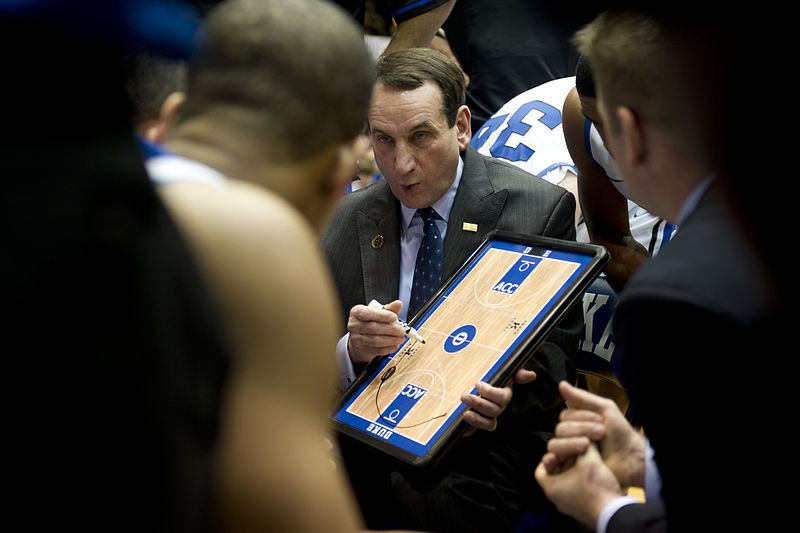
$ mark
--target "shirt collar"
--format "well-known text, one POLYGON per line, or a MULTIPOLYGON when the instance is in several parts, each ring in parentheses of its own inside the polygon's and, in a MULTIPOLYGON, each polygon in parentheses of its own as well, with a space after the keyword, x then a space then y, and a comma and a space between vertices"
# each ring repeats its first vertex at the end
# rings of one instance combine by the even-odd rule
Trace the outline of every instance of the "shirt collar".
POLYGON ((688 196, 680 210, 677 217, 676 225, 680 226, 696 208, 700 200, 713 182, 715 177, 715 173, 712 173, 697 185, 693 191, 688 196))
MULTIPOLYGON (((449 188, 441 198, 435 202, 432 206, 438 215, 447 223, 454 200, 463 172, 463 160, 459 156, 456 176, 453 182, 449 188)), ((408 228, 417 210, 412 208, 407 207, 401 203, 401 213, 404 231, 408 228)))

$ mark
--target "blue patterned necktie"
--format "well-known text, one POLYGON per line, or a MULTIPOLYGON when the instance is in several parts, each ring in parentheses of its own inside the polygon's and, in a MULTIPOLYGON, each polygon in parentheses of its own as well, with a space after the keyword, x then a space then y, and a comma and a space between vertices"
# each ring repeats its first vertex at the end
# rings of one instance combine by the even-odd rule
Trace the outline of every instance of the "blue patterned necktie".
POLYGON ((443 240, 434 220, 438 216, 432 207, 417 210, 424 223, 424 235, 417 256, 407 317, 410 319, 440 285, 442 276, 443 240))

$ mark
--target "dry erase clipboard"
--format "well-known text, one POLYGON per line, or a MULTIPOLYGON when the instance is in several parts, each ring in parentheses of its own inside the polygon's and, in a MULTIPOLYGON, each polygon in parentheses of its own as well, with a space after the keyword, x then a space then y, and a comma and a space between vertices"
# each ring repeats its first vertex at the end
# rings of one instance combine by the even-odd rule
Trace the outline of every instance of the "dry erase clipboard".
POLYGON ((606 248, 594 245, 497 231, 493 231, 409 322, 425 339, 425 344, 408 338, 395 353, 374 359, 345 392, 332 414, 333 425, 343 437, 353 439, 407 465, 422 468, 435 464, 467 427, 461 416, 467 408, 459 399, 464 392, 475 393, 474 383, 485 381, 493 385, 505 384, 521 366, 527 362, 563 316, 582 299, 582 295, 609 260, 606 248))

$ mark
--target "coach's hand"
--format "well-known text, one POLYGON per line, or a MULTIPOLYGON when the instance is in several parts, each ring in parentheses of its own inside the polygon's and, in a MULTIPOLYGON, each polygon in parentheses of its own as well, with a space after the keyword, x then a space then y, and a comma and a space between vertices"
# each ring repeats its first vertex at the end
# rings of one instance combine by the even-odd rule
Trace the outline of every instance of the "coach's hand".
MULTIPOLYGON (((479 382, 476 386, 477 394, 463 394, 460 400, 471 408, 463 414, 463 418, 471 427, 465 435, 471 435, 477 428, 493 432, 497 426, 497 419, 503 412, 513 396, 511 384, 501 388, 492 386, 484 382, 479 382)), ((514 383, 525 384, 530 383, 536 379, 536 373, 523 368, 517 371, 513 379, 514 383)))
POLYGON ((559 511, 574 518, 592 530, 595 530, 597 520, 603 508, 614 499, 624 494, 619 482, 603 461, 596 447, 591 444, 586 452, 579 456, 570 467, 562 470, 550 471, 542 462, 536 467, 534 474, 536 479, 548 499, 553 502, 559 511))
POLYGON ((585 453, 592 444, 596 445, 606 465, 615 475, 623 487, 634 486, 644 486, 647 442, 643 434, 632 427, 615 402, 562 381, 559 385, 559 390, 570 408, 560 412, 560 419, 555 431, 555 438, 549 439, 547 447, 548 451, 542 459, 542 465, 550 472, 555 472, 574 462, 575 458, 585 453))
POLYGON ((405 340, 405 333, 403 328, 396 323, 398 319, 397 313, 401 310, 403 305, 400 300, 396 300, 379 309, 365 305, 356 305, 350 311, 347 328, 349 333, 348 351, 355 368, 359 368, 369 363, 374 357, 390 354, 397 350, 405 340))

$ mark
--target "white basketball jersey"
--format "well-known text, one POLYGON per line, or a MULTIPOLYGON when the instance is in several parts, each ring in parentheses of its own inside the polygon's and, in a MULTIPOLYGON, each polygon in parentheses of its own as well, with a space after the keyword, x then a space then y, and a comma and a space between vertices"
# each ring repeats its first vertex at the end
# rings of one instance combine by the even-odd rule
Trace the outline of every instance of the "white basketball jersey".
POLYGON ((626 198, 630 197, 629 193, 622 178, 615 160, 611 156, 604 144, 600 135, 593 122, 586 120, 584 129, 585 133, 584 136, 586 151, 593 160, 604 169, 609 179, 618 191, 626 198))
POLYGON ((564 177, 567 171, 576 172, 564 139, 561 112, 565 100, 568 94, 575 85, 575 76, 550 81, 519 94, 504 105, 473 134, 470 144, 482 154, 506 160, 526 171, 557 185, 564 177))
POLYGON ((145 167, 152 182, 157 186, 181 182, 191 182, 200 183, 212 186, 223 186, 227 181, 224 175, 213 169, 199 162, 174 154, 165 153, 148 158, 145 162, 145 167))
MULTIPOLYGON (((672 237, 677 229, 677 227, 663 219, 652 214, 629 199, 628 200, 629 223, 632 236, 649 251, 651 255, 655 255, 660 249, 661 245, 672 237)), ((629 198, 629 193, 616 163, 604 145, 598 131, 591 121, 586 120, 585 133, 586 151, 593 160, 604 169, 609 179, 615 187, 625 198, 629 198)), ((577 240, 583 242, 589 242, 588 232, 583 222, 577 228, 577 240)))

